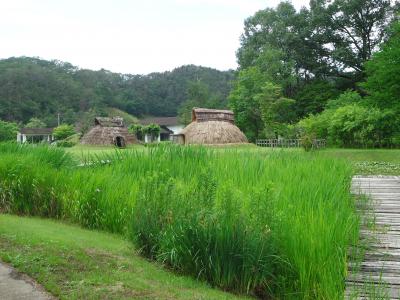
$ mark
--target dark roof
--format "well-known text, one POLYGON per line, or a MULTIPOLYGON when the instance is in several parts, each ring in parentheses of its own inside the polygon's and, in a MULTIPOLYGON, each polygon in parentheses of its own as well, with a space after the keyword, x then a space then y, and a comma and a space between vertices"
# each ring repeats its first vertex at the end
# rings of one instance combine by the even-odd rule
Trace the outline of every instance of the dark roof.
POLYGON ((178 117, 148 117, 150 118, 146 118, 139 120, 139 123, 143 125, 148 125, 154 123, 152 124, 157 124, 161 126, 166 126, 179 125, 178 117))
POLYGON ((53 133, 53 128, 22 128, 20 131, 21 134, 26 134, 43 135, 48 135, 53 133))
POLYGON ((119 117, 115 117, 111 118, 107 117, 96 117, 95 120, 95 125, 99 125, 103 127, 124 127, 123 118, 119 117))
POLYGON ((171 134, 173 134, 173 131, 167 128, 166 125, 162 125, 161 127, 160 125, 160 133, 171 134))

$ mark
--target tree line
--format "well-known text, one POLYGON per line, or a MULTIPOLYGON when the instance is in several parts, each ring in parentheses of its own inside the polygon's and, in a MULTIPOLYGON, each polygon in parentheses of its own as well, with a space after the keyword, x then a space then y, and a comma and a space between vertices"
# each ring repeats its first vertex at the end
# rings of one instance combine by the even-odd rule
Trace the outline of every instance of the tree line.
POLYGON ((290 2, 282 2, 275 8, 269 8, 259 11, 245 21, 244 32, 241 38, 241 45, 237 52, 239 67, 234 85, 230 95, 230 106, 234 110, 237 124, 253 142, 257 138, 274 137, 287 137, 307 135, 327 139, 333 144, 347 146, 388 146, 400 143, 399 117, 399 93, 397 88, 400 68, 399 28, 397 14, 400 8, 394 1, 384 0, 311 0, 309 7, 297 11, 290 2))

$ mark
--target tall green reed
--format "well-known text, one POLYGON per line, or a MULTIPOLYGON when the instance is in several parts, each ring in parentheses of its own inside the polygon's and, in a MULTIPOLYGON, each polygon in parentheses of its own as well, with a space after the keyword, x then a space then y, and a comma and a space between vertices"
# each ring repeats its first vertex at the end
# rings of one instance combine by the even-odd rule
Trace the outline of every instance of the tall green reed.
POLYGON ((98 156, 88 156, 80 167, 71 156, 57 149, 0 144, 0 206, 3 211, 18 213, 64 218, 90 228, 96 228, 129 235, 146 256, 160 261, 181 272, 189 274, 222 288, 267 297, 290 299, 337 299, 343 297, 343 280, 346 274, 346 253, 349 245, 356 242, 358 234, 358 218, 349 195, 351 171, 345 162, 324 158, 314 153, 300 153, 252 151, 221 149, 213 150, 201 147, 161 146, 144 150, 131 150, 98 156))

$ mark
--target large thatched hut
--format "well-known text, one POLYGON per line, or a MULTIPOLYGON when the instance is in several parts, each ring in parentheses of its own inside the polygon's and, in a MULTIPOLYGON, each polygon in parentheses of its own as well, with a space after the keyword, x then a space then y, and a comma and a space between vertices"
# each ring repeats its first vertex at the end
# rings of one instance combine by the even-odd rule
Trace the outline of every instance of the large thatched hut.
POLYGON ((226 110, 220 110, 200 108, 194 108, 192 111, 192 122, 182 130, 179 134, 175 136, 175 141, 184 144, 210 144, 214 145, 223 144, 233 144, 248 143, 247 139, 237 126, 234 125, 234 115, 232 111, 226 110))
POLYGON ((124 125, 123 119, 119 117, 107 118, 109 117, 95 117, 95 126, 83 136, 81 140, 81 144, 96 145, 114 145, 118 147, 124 147, 129 144, 139 143, 135 136, 129 133, 127 128, 124 125))

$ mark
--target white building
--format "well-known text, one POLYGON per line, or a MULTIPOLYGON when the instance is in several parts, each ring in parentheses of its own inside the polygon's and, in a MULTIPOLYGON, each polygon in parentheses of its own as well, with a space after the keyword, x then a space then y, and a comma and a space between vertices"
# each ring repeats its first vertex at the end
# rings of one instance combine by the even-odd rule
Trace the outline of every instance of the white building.
POLYGON ((50 143, 54 141, 53 132, 53 128, 22 128, 17 134, 17 142, 22 143, 37 143, 46 142, 50 143))
MULTIPOLYGON (((160 135, 158 136, 156 141, 168 141, 172 140, 172 135, 177 134, 185 127, 183 125, 179 124, 178 119, 177 117, 152 117, 150 118, 146 118, 139 120, 140 125, 145 125, 156 124, 160 126, 160 135)), ((152 142, 151 136, 147 133, 144 137, 144 141, 145 143, 152 142)))

